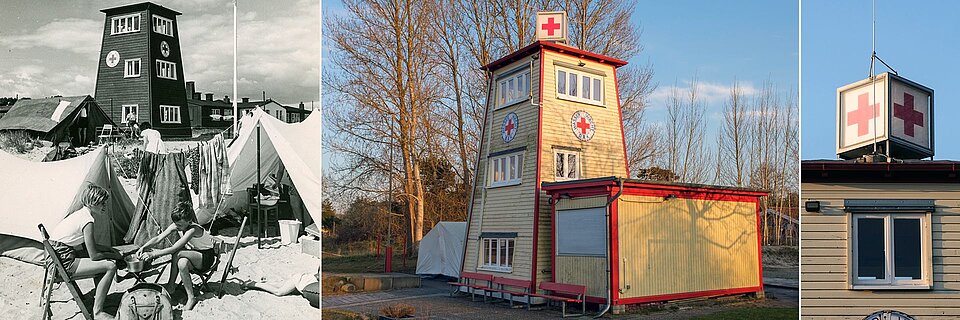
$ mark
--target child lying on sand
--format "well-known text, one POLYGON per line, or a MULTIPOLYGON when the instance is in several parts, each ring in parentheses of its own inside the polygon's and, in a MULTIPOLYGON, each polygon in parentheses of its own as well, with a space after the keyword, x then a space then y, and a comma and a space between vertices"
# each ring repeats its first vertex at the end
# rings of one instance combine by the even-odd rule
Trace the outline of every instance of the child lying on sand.
POLYGON ((255 289, 265 291, 277 296, 283 296, 298 293, 304 296, 313 306, 319 306, 319 273, 311 272, 301 273, 293 274, 282 283, 271 284, 263 281, 259 282, 253 281, 247 281, 243 283, 244 290, 255 289))
POLYGON ((186 290, 187 300, 184 306, 184 310, 191 310, 196 303, 196 300, 190 273, 204 273, 208 271, 214 262, 216 255, 212 236, 196 223, 196 219, 191 203, 181 202, 175 207, 171 217, 174 222, 161 233, 148 241, 137 251, 137 255, 146 262, 163 255, 171 254, 171 271, 168 286, 175 286, 178 272, 186 290), (170 235, 175 229, 180 235, 180 239, 174 243, 171 247, 156 251, 144 252, 148 248, 170 235))

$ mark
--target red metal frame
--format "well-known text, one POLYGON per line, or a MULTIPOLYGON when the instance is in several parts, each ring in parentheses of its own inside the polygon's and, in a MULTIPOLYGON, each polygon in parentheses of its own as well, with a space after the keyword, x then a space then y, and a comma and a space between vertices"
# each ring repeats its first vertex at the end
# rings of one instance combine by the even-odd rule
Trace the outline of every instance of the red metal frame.
POLYGON ((639 297, 622 299, 613 304, 633 304, 653 302, 673 300, 703 297, 729 295, 762 291, 762 286, 757 287, 752 287, 736 288, 716 290, 703 291, 672 294, 639 297))
MULTIPOLYGON (((610 215, 610 226, 608 226, 610 231, 610 245, 611 255, 608 257, 611 270, 610 283, 608 284, 611 295, 612 304, 617 304, 619 300, 619 250, 618 235, 619 231, 618 224, 618 201, 615 201, 609 205, 610 215)), ((608 201, 620 191, 620 189, 611 188, 610 192, 608 196, 608 201)))
POLYGON ((762 261, 762 245, 761 222, 760 216, 761 210, 760 199, 756 197, 756 208, 757 216, 756 214, 757 228, 757 240, 758 244, 757 248, 758 258, 758 275, 759 291, 763 291, 763 281, 762 272, 763 268, 762 261))
POLYGON ((546 41, 536 41, 517 51, 484 66, 480 69, 487 70, 493 70, 515 61, 539 49, 541 53, 546 49, 560 53, 564 53, 579 58, 586 58, 601 63, 609 64, 618 67, 624 66, 628 63, 622 60, 582 50, 577 48, 546 41))

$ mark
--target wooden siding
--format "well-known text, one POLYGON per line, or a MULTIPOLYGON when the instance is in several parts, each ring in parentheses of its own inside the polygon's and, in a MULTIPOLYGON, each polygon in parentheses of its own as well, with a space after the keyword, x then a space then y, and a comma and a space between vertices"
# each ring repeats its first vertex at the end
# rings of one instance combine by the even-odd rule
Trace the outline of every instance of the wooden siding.
MULTIPOLYGON (((469 223, 463 268, 464 271, 486 273, 502 276, 509 274, 509 278, 529 280, 531 272, 531 260, 533 249, 533 225, 537 167, 536 162, 538 109, 527 100, 495 110, 495 99, 490 99, 486 117, 485 130, 482 144, 480 161, 476 164, 477 184, 474 189, 471 219, 469 223), (480 270, 480 236, 481 232, 517 232, 515 246, 513 270, 509 273, 480 270), (498 187, 490 187, 488 161, 488 154, 525 146, 521 184, 517 185, 498 187), (501 139, 501 124, 505 116, 511 112, 517 113, 519 123, 516 135, 508 144, 501 139)), ((537 102, 537 97, 539 61, 534 59, 533 72, 531 76, 531 90, 534 94, 533 102, 537 102)), ((501 73, 530 64, 531 58, 526 58, 500 69, 494 75, 494 79, 501 73)))
POLYGON ((898 310, 919 319, 955 319, 960 317, 960 241, 960 187, 954 184, 822 184, 806 183, 802 187, 804 201, 815 200, 821 202, 821 213, 801 212, 801 261, 802 317, 814 319, 860 319, 874 312, 882 310, 898 310), (935 199, 936 211, 931 214, 933 269, 933 290, 850 290, 848 283, 848 244, 849 216, 843 209, 845 199, 935 199))
POLYGON ((162 15, 165 11, 155 12, 148 10, 146 16, 150 17, 147 31, 150 35, 149 48, 151 58, 150 63, 154 68, 157 59, 171 62, 176 64, 177 80, 156 77, 155 71, 149 75, 152 80, 151 89, 153 120, 152 125, 165 136, 191 136, 190 115, 187 104, 184 74, 184 68, 179 37, 178 23, 175 16, 169 15, 162 15), (173 21, 173 37, 158 33, 152 32, 152 18, 153 14, 160 15, 173 21), (181 123, 160 123, 160 105, 172 105, 180 107, 181 123), (164 57, 161 52, 160 47, 162 41, 167 41, 170 50, 168 57, 164 57))
POLYGON ((738 202, 686 199, 674 199, 663 201, 663 197, 648 197, 623 195, 618 201, 618 225, 620 289, 625 291, 620 295, 621 299, 647 296, 759 286, 756 206, 755 202, 738 202))
MULTIPOLYGON (((595 297, 606 297, 606 292, 607 286, 605 271, 607 267, 605 257, 569 256, 556 256, 555 264, 555 281, 560 283, 577 284, 587 286, 587 295, 595 297)), ((596 196, 571 199, 563 199, 556 203, 556 210, 562 210, 605 207, 608 196, 596 196)))
MULTIPOLYGON (((139 32, 114 35, 110 35, 111 19, 114 15, 109 15, 105 17, 101 50, 98 62, 98 73, 96 81, 95 98, 101 107, 111 118, 117 124, 124 123, 125 115, 122 110, 122 105, 138 105, 139 121, 153 121, 149 118, 150 102, 148 95, 150 76, 154 70, 147 53, 148 49, 148 42, 149 24, 145 12, 140 12, 141 20, 141 28, 139 32), (141 72, 139 77, 129 78, 124 78, 124 60, 141 58, 141 72), (106 57, 110 51, 116 50, 120 55, 120 62, 112 68, 107 66, 106 57)), ((126 12, 118 15, 125 15, 130 13, 126 12)))

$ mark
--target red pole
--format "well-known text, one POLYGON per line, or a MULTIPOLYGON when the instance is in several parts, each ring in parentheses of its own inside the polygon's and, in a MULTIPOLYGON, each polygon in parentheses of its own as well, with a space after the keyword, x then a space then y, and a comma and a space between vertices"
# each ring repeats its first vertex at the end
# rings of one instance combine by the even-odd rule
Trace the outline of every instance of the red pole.
POLYGON ((392 248, 393 247, 388 245, 385 250, 385 272, 388 273, 392 272, 392 257, 393 255, 392 248))
POLYGON ((377 237, 377 242, 376 257, 378 258, 380 257, 381 243, 381 238, 379 237, 377 237))

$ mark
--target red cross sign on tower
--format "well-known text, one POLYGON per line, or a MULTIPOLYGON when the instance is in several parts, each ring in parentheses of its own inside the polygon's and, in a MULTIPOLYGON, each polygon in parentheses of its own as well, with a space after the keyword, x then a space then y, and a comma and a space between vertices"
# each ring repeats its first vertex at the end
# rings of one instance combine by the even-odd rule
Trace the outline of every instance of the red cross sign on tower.
POLYGON ((556 12, 538 12, 536 20, 536 34, 538 40, 557 41, 566 41, 566 13, 562 11, 558 11, 556 12))
POLYGON ((847 113, 847 118, 846 125, 848 126, 857 125, 857 136, 861 136, 866 135, 869 131, 869 122, 879 114, 879 104, 875 103, 871 105, 868 105, 869 101, 869 93, 865 93, 858 96, 858 100, 857 109, 847 113))
POLYGON ((509 143, 515 137, 519 127, 519 119, 515 112, 511 112, 505 116, 501 126, 501 137, 503 141, 509 143))
POLYGON ((571 127, 574 134, 580 141, 587 141, 591 140, 595 132, 596 126, 590 114, 582 110, 574 113, 571 120, 571 127))
POLYGON ((914 96, 905 92, 903 94, 903 105, 894 103, 894 109, 893 114, 895 118, 903 119, 904 125, 904 134, 914 138, 915 135, 914 126, 916 125, 922 127, 924 126, 924 113, 914 110, 914 96))

